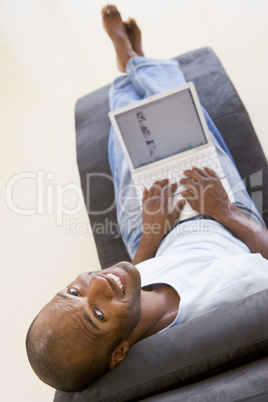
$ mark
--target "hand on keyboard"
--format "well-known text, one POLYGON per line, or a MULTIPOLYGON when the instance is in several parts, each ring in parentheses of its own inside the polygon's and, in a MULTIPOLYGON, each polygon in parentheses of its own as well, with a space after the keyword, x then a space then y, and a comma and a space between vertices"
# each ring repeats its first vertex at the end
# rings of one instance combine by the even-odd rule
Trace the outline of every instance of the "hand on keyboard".
POLYGON ((208 216, 217 220, 217 217, 229 211, 229 201, 228 196, 220 180, 214 171, 206 167, 203 170, 195 167, 191 170, 186 170, 184 173, 186 177, 181 179, 180 183, 189 187, 189 190, 182 191, 182 195, 187 199, 193 209, 197 211, 204 216, 208 216))
POLYGON ((184 199, 177 202, 172 210, 170 210, 170 196, 176 191, 177 183, 170 184, 168 178, 160 181, 156 181, 149 190, 144 189, 143 196, 143 235, 147 235, 152 237, 152 239, 160 241, 174 226, 178 220, 182 209, 185 203, 184 199))

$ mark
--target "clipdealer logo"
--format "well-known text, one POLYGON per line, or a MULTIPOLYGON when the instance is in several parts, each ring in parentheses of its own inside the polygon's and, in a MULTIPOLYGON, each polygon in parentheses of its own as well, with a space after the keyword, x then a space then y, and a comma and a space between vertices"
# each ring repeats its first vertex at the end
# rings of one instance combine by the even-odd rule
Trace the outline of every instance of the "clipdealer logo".
MULTIPOLYGON (((57 227, 63 226, 64 216, 75 216, 83 210, 85 203, 80 185, 73 183, 64 184, 55 183, 55 178, 54 174, 50 172, 46 173, 40 170, 36 172, 21 172, 16 174, 10 178, 6 186, 5 196, 7 204, 10 210, 16 214, 23 216, 42 215, 55 215, 55 222, 57 227), (16 186, 25 185, 27 180, 32 182, 34 190, 34 196, 31 202, 31 207, 27 208, 19 205, 18 197, 15 197, 16 186), (70 208, 66 206, 67 197, 72 193, 72 199, 75 198, 75 205, 70 208)), ((93 174, 87 174, 86 181, 86 199, 89 200, 90 196, 91 180, 105 179, 113 182, 112 176, 100 173, 95 173, 93 174)), ((114 203, 103 210, 91 211, 90 208, 89 202, 87 202, 87 208, 89 213, 93 215, 103 214, 107 213, 114 208, 114 203)), ((74 224, 72 219, 70 226, 74 224)))

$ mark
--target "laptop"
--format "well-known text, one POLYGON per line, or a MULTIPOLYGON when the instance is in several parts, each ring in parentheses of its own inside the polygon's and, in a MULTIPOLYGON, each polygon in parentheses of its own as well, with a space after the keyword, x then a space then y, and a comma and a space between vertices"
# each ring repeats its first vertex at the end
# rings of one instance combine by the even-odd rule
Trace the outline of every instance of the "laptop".
MULTIPOLYGON (((179 185, 175 194, 172 198, 172 207, 181 197, 181 191, 186 188, 179 184, 179 180, 183 177, 183 171, 194 166, 201 168, 206 166, 216 171, 228 195, 230 202, 235 202, 232 192, 217 155, 216 150, 213 144, 211 134, 207 126, 200 102, 193 81, 186 84, 165 92, 157 94, 121 108, 109 112, 109 117, 122 149, 130 170, 132 178, 137 190, 137 196, 142 199, 143 187, 150 188, 155 181, 167 178, 172 182, 176 181, 179 185)), ((186 220, 198 215, 187 202, 182 211, 180 221, 186 220)))

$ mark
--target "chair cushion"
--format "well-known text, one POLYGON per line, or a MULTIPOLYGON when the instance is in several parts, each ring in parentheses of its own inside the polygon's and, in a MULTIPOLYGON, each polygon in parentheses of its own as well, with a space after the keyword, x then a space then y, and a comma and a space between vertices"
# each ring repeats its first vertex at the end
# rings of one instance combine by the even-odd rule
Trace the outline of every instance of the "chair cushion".
MULTIPOLYGON (((145 339, 132 346, 124 361, 119 364, 114 371, 108 372, 82 392, 68 393, 57 391, 53 402, 65 402, 104 401, 111 402, 137 400, 198 381, 254 359, 262 357, 268 354, 268 289, 223 308, 214 311, 185 323, 168 329, 145 339)), ((268 392, 268 380, 265 388, 268 392)))

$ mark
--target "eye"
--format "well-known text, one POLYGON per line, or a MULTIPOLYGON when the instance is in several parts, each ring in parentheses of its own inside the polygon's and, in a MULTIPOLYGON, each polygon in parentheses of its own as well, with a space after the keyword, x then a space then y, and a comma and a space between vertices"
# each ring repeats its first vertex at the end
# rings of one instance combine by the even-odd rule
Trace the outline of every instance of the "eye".
POLYGON ((94 308, 94 313, 97 318, 101 321, 104 321, 105 319, 104 315, 100 312, 102 311, 97 310, 99 309, 94 308))
POLYGON ((67 290, 68 288, 68 293, 69 293, 74 296, 79 296, 79 294, 77 290, 73 288, 69 288, 68 286, 67 290))

